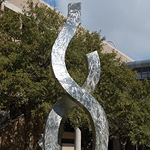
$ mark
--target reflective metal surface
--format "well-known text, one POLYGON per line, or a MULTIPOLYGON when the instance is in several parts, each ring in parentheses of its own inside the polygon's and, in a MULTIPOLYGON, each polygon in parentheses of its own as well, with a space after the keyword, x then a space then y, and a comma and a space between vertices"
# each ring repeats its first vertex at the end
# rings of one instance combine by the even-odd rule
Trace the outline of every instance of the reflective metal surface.
POLYGON ((51 58, 52 68, 56 79, 66 94, 67 95, 57 102, 50 111, 45 127, 44 144, 45 150, 61 150, 61 141, 62 131, 65 120, 72 109, 76 107, 82 107, 88 115, 92 125, 93 137, 94 141, 93 146, 93 150, 106 150, 108 147, 108 125, 105 113, 103 109, 99 103, 92 97, 90 93, 94 91, 95 87, 99 80, 100 74, 100 62, 98 54, 96 51, 89 54, 87 54, 88 66, 88 75, 82 87, 76 84, 76 83, 70 76, 66 68, 65 61, 65 54, 67 47, 75 32, 80 22, 81 10, 81 3, 73 3, 68 5, 68 17, 66 23, 63 28, 55 42, 52 49, 51 58))

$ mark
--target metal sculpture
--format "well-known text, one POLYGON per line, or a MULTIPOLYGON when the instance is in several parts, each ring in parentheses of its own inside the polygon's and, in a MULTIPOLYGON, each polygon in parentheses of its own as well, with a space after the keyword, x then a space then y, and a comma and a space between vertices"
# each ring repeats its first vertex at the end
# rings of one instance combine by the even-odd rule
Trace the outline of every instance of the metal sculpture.
POLYGON ((90 95, 94 91, 95 87, 99 80, 100 74, 100 62, 99 57, 97 51, 87 54, 88 66, 88 75, 82 87, 79 86, 70 76, 66 68, 65 61, 65 54, 67 47, 75 32, 80 22, 81 10, 81 3, 72 3, 68 5, 68 15, 67 20, 64 26, 54 44, 52 49, 51 58, 51 62, 53 71, 56 79, 66 94, 63 98, 58 101, 52 108, 49 113, 45 127, 44 146, 45 150, 61 150, 61 140, 63 128, 64 123, 70 111, 76 107, 80 107, 84 109, 86 113, 87 113, 92 125, 93 137, 93 150, 106 150, 108 146, 108 125, 105 113, 103 109, 99 103, 90 95))

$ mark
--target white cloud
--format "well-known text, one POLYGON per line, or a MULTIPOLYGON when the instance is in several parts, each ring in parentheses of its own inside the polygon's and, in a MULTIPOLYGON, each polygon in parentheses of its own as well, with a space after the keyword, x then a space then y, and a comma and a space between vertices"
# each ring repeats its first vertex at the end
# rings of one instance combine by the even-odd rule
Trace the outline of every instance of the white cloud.
MULTIPOLYGON (((150 5, 150 1, 148 0, 134 0, 130 1, 122 0, 113 0, 109 1, 103 0, 81 0, 82 8, 82 15, 81 19, 82 19, 81 25, 87 29, 91 31, 97 31, 102 30, 101 35, 106 37, 106 41, 113 41, 116 45, 118 50, 119 50, 135 60, 148 59, 150 59, 150 15, 149 11, 150 5)), ((59 11, 66 15, 67 15, 67 7, 68 3, 74 2, 78 2, 78 0, 56 0, 58 6, 57 7, 59 11)))

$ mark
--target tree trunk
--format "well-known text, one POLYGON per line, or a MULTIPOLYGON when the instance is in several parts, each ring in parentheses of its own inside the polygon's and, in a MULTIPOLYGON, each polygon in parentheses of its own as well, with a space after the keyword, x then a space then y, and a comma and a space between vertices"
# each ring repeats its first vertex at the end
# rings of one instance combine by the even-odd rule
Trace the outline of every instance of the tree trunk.
POLYGON ((125 150, 125 148, 127 141, 122 142, 124 141, 119 142, 121 143, 122 150, 125 150))
POLYGON ((30 142, 30 126, 31 114, 28 108, 26 106, 25 115, 25 150, 29 150, 30 142))
POLYGON ((136 144, 136 150, 138 150, 138 144, 136 144))
POLYGON ((85 130, 81 128, 82 138, 82 140, 83 144, 82 142, 84 150, 86 150, 90 147, 92 147, 93 141, 93 137, 91 133, 90 135, 88 130, 85 130))

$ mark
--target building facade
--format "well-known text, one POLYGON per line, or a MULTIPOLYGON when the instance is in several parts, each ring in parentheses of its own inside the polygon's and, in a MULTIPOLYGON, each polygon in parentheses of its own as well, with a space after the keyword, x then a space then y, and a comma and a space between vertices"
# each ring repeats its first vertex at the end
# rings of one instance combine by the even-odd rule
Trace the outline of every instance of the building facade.
MULTIPOLYGON (((27 10, 27 0, 5 0, 2 4, 1 8, 2 7, 6 7, 10 9, 11 9, 16 12, 23 13, 22 10, 22 9, 24 5, 27 10)), ((116 52, 117 54, 117 58, 121 58, 121 60, 125 62, 130 62, 134 60, 132 59, 117 49, 108 43, 109 42, 103 41, 103 51, 101 52, 106 53, 112 53, 112 51, 116 52)), ((52 9, 54 9, 53 7, 42 0, 33 0, 34 3, 39 3, 43 4, 52 9)), ((64 14, 61 13, 59 14, 63 16, 66 17, 64 14)), ((67 5, 66 8, 67 10, 67 5)))
POLYGON ((138 79, 136 80, 142 80, 146 79, 150 80, 150 60, 141 60, 143 61, 139 61, 127 62, 127 67, 134 70, 135 71, 137 71, 137 74, 140 76, 136 78, 138 79))

